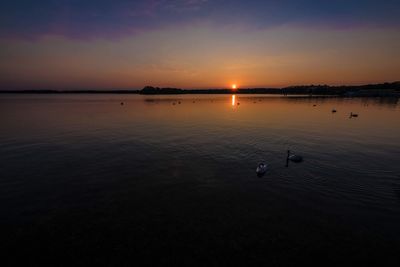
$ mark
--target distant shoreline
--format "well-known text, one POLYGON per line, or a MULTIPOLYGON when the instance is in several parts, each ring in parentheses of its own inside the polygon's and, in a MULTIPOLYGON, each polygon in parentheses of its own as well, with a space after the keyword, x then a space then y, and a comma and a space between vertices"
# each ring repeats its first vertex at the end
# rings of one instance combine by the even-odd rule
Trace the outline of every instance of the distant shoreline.
POLYGON ((0 90, 0 94, 139 94, 141 90, 42 90, 38 89, 40 90, 0 90))
POLYGON ((230 89, 191 89, 169 88, 163 88, 148 86, 145 87, 141 90, 0 90, 0 94, 130 94, 153 95, 171 95, 194 94, 258 94, 289 95, 325 96, 335 96, 356 97, 360 97, 364 96, 369 97, 400 97, 400 82, 394 82, 392 83, 372 84, 356 86, 339 86, 317 85, 311 85, 293 86, 282 88, 243 88, 234 90, 230 89))

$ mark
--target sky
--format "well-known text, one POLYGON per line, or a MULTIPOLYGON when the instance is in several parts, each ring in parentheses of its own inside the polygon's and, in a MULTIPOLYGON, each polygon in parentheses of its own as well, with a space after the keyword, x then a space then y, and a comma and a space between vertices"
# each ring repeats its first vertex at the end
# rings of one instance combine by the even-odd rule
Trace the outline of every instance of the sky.
POLYGON ((303 84, 358 84, 400 81, 400 0, 335 1, 283 0, 279 1, 176 0, 121 1, 117 0, 44 0, 38 1, 12 0, 0 2, 0 89, 139 89, 147 85, 166 87, 195 88, 225 88, 237 83, 239 87, 279 87, 303 84))

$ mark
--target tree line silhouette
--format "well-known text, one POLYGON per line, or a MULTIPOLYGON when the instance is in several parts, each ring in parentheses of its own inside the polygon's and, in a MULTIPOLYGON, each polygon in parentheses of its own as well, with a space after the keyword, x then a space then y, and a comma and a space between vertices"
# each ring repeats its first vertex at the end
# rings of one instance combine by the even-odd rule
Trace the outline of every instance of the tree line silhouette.
POLYGON ((400 97, 400 82, 394 82, 392 83, 370 84, 366 85, 350 86, 309 85, 292 86, 281 88, 243 88, 232 90, 234 89, 185 89, 166 87, 168 88, 163 88, 150 86, 146 86, 140 90, 59 90, 50 90, 46 89, 40 90, 0 90, 0 93, 42 94, 125 94, 161 95, 176 94, 250 94, 268 94, 291 95, 321 95, 344 96, 391 96, 400 97))

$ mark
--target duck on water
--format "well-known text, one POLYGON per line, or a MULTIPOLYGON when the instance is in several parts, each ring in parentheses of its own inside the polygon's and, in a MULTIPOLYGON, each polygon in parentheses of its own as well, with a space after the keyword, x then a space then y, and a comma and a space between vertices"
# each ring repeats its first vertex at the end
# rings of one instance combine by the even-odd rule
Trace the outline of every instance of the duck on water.
POLYGON ((354 113, 353 114, 351 111, 350 116, 349 118, 356 117, 358 117, 358 114, 354 113))

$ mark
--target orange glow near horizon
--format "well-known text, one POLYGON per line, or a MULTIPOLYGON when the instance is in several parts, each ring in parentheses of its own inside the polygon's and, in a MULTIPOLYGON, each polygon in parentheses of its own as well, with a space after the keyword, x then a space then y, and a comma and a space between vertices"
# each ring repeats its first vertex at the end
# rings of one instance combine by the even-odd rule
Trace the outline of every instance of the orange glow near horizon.
POLYGON ((167 27, 114 39, 68 38, 56 35, 51 35, 33 40, 0 37, 0 90, 39 89, 71 90, 88 89, 136 89, 141 90, 145 85, 189 89, 203 89, 224 88, 234 93, 240 89, 269 87, 276 88, 299 85, 321 84, 336 85, 357 85, 399 81, 400 60, 398 60, 400 40, 399 30, 384 28, 370 29, 359 27, 349 30, 329 30, 322 28, 310 29, 290 25, 249 31, 243 31, 235 27, 215 27, 208 24, 198 23, 180 27, 167 27))

